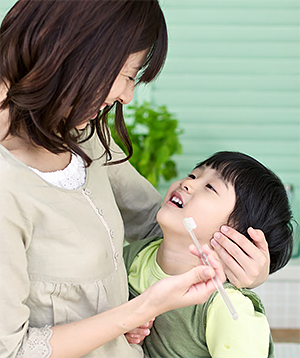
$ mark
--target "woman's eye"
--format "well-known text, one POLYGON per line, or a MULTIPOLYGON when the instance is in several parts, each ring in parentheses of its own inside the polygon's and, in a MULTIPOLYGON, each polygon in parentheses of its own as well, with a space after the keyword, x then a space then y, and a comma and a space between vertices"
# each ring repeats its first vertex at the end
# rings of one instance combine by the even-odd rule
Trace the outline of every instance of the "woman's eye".
POLYGON ((193 174, 188 174, 188 177, 192 179, 196 179, 196 176, 193 174))
POLYGON ((207 185, 206 183, 206 187, 211 190, 215 192, 217 191, 208 183, 207 185))

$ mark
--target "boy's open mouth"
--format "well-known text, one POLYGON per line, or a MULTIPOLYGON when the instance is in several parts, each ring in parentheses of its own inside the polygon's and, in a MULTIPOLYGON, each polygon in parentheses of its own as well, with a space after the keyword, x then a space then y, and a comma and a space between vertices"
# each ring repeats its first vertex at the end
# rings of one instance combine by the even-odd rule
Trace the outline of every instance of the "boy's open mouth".
POLYGON ((173 193, 170 198, 170 201, 174 204, 179 208, 183 208, 183 203, 181 199, 182 198, 180 198, 174 193, 173 193))

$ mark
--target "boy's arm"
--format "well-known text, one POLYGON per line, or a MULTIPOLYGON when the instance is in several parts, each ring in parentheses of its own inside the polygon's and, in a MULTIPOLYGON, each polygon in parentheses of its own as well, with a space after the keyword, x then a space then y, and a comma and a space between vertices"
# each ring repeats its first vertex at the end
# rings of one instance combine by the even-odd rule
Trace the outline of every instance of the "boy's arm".
POLYGON ((208 348, 212 358, 264 358, 268 357, 269 349, 270 330, 266 315, 255 310, 252 301, 237 290, 231 289, 227 289, 226 291, 238 313, 239 317, 237 320, 233 320, 223 302, 219 294, 217 294, 208 310, 207 317, 206 339, 208 348))

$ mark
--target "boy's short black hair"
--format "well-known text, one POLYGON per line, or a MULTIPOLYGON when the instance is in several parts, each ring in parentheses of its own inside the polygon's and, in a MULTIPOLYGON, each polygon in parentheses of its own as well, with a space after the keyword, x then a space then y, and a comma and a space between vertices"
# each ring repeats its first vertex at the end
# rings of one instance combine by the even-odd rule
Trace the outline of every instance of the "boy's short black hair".
POLYGON ((292 214, 287 194, 284 186, 280 179, 270 170, 253 158, 243 153, 224 151, 216 153, 206 160, 198 164, 196 168, 206 166, 216 170, 225 180, 233 185, 236 193, 236 204, 228 220, 228 224, 247 237, 251 240, 246 230, 250 227, 262 230, 268 243, 270 255, 270 274, 285 266, 291 257, 293 248, 293 237, 292 214))

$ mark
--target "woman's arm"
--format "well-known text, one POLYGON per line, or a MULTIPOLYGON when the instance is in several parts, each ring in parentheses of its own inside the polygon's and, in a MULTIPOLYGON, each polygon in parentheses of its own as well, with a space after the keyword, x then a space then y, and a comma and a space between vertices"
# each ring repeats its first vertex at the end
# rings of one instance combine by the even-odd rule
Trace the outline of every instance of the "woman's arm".
POLYGON ((214 238, 211 240, 211 244, 222 260, 226 276, 227 276, 230 282, 239 288, 243 287, 252 288, 261 285, 267 278, 269 274, 270 258, 268 249, 268 245, 263 232, 252 228, 248 228, 248 233, 254 242, 249 241, 246 237, 232 228, 226 226, 222 226, 221 231, 214 234, 214 238))
MULTIPOLYGON (((117 204, 123 218, 125 229, 125 237, 128 242, 146 238, 152 236, 160 236, 162 233, 156 219, 156 215, 161 205, 161 197, 155 188, 151 185, 149 181, 139 174, 133 166, 127 161, 127 162, 120 164, 108 166, 108 174, 117 204)), ((111 146, 114 160, 122 159, 125 155, 117 145, 116 145, 111 138, 111 146)))
MULTIPOLYGON (((53 351, 51 358, 63 357, 66 358, 75 358, 80 357, 119 336, 141 325, 145 322, 162 313, 170 310, 185 306, 204 303, 215 290, 215 287, 211 279, 215 272, 211 267, 199 266, 181 275, 169 277, 159 281, 150 287, 140 295, 134 299, 120 306, 95 316, 76 322, 60 326, 56 326, 52 328, 53 334, 50 341, 53 351)), ((212 254, 209 257, 210 262, 220 277, 225 278, 219 260, 218 262, 212 254)))
MULTIPOLYGON (((13 201, 7 191, 0 192, 0 224, 1 229, 0 272, 0 355, 4 357, 19 356, 43 357, 60 358, 79 358, 119 336, 143 324, 165 311, 179 307, 204 302, 215 289, 211 280, 206 283, 202 281, 214 276, 214 270, 200 265, 184 275, 176 276, 160 281, 134 300, 100 314, 75 322, 51 327, 29 328, 30 311, 26 303, 29 293, 30 284, 27 269, 26 251, 30 243, 26 238, 31 236, 32 227, 26 219, 24 211, 19 208, 17 197, 13 201)), ((222 277, 222 271, 221 264, 212 258, 211 262, 222 277)), ((32 212, 32 208, 28 206, 28 212, 32 212)))

